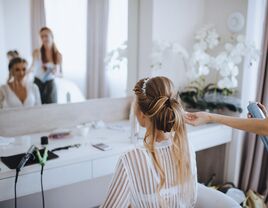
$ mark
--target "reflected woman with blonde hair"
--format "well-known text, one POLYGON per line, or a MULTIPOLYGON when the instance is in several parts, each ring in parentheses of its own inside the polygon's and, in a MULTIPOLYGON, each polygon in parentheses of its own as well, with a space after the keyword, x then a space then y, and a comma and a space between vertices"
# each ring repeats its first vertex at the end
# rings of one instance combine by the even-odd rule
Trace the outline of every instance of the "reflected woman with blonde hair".
POLYGON ((146 128, 146 133, 144 138, 143 145, 139 146, 127 152, 121 156, 116 167, 116 171, 109 189, 107 197, 102 207, 138 207, 143 208, 152 207, 156 208, 161 207, 166 207, 170 208, 175 207, 194 207, 196 199, 197 185, 197 180, 195 154, 190 148, 188 143, 184 118, 184 111, 180 102, 176 98, 172 83, 167 77, 156 77, 152 78, 148 78, 138 81, 134 88, 135 96, 135 113, 141 126, 146 128))

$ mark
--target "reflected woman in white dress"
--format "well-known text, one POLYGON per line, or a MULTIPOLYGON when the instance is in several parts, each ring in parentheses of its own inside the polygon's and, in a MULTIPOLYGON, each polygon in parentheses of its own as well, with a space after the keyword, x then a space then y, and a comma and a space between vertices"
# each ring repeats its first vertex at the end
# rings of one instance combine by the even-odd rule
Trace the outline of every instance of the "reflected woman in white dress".
POLYGON ((9 64, 9 77, 7 83, 7 84, 1 86, 0 89, 0 108, 8 108, 29 107, 34 106, 41 105, 40 93, 39 92, 38 88, 34 83, 30 82, 26 82, 26 72, 27 64, 26 60, 19 57, 12 59, 9 64))
POLYGON ((197 180, 195 154, 189 146, 187 137, 185 124, 183 116, 184 111, 181 104, 175 97, 175 93, 172 82, 168 78, 162 77, 155 77, 150 79, 142 79, 136 84, 134 89, 136 102, 136 115, 141 126, 146 127, 146 133, 143 144, 130 151, 127 152, 121 156, 117 165, 116 170, 105 201, 102 207, 112 208, 135 207, 143 208, 151 207, 155 208, 164 207, 172 208, 187 207, 194 207, 196 201, 197 191, 197 180))

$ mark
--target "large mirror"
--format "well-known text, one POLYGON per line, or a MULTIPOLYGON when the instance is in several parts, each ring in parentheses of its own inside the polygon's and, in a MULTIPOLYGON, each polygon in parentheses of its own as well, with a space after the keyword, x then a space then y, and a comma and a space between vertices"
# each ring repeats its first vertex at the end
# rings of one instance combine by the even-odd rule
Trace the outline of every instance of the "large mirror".
MULTIPOLYGON (((206 86, 214 86, 212 92, 219 90, 223 94, 207 93, 207 102, 214 102, 220 99, 225 99, 226 93, 236 106, 238 96, 242 85, 242 71, 245 57, 249 56, 252 61, 257 56, 256 49, 245 37, 247 20, 247 1, 239 0, 235 1, 231 0, 221 1, 202 0, 198 3, 192 0, 86 0, 0 0, 0 86, 0 108, 13 104, 17 106, 32 106, 39 103, 34 102, 36 96, 40 96, 40 104, 57 103, 79 102, 94 98, 111 97, 123 97, 130 93, 137 79, 150 76, 163 75, 169 77, 173 82, 178 93, 183 92, 187 100, 192 99, 191 91, 184 90, 187 88, 201 90, 201 95, 205 95, 206 86), (13 56, 20 56, 23 60, 16 60, 8 64, 13 56), (31 84, 20 87, 21 80, 31 84)), ((198 101, 205 99, 195 92, 198 101)))
POLYGON ((31 106, 54 103, 81 102, 91 98, 110 97, 119 97, 126 96, 127 86, 127 52, 128 30, 128 0, 122 0, 6 0, 0 0, 0 108, 31 106))

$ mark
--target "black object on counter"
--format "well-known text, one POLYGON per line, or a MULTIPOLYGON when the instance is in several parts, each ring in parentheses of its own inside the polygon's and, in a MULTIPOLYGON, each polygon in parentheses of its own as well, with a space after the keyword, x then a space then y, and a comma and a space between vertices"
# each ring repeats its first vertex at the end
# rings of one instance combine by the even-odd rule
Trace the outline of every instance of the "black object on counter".
POLYGON ((72 144, 74 145, 70 145, 62 147, 56 148, 51 150, 51 152, 53 152, 61 150, 66 150, 70 148, 78 148, 82 145, 80 144, 72 144))
MULTIPOLYGON (((1 161, 9 168, 12 169, 16 169, 16 168, 21 160, 25 154, 25 153, 21 154, 13 155, 11 156, 1 157, 1 161)), ((28 160, 25 165, 26 166, 39 163, 36 155, 35 154, 35 158, 31 160, 28 160)), ((59 157, 58 155, 50 151, 48 151, 48 156, 47 160, 55 159, 59 157)), ((44 155, 44 149, 42 149, 41 151, 40 149, 40 154, 44 155)))
POLYGON ((42 136, 41 139, 41 145, 47 145, 48 143, 48 137, 46 136, 42 136))

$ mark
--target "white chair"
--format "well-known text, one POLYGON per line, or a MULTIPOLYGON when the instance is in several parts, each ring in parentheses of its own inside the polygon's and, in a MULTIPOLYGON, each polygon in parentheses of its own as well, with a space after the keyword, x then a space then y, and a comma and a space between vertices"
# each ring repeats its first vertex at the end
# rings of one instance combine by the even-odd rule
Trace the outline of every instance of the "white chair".
POLYGON ((196 206, 194 207, 199 208, 240 208, 241 206, 235 201, 231 198, 225 194, 221 192, 205 186, 201 184, 198 184, 197 199, 196 206))

